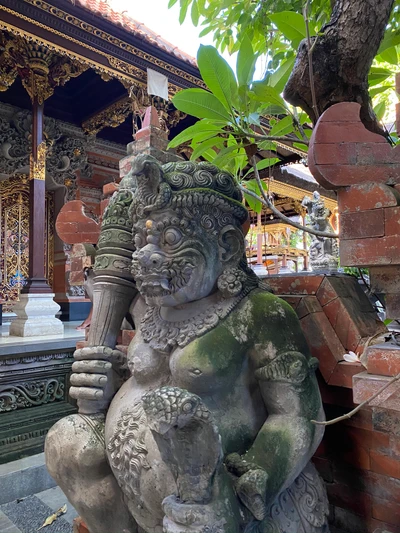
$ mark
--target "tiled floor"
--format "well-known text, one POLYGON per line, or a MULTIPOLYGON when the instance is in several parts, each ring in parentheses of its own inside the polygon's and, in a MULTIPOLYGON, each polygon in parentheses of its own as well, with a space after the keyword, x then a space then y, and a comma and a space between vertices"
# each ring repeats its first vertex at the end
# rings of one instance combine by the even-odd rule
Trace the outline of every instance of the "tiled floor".
POLYGON ((0 506, 0 533, 36 533, 44 522, 46 518, 62 507, 67 503, 67 512, 55 520, 52 525, 44 527, 42 531, 45 533, 72 533, 73 528, 72 526, 73 520, 77 515, 76 511, 68 501, 66 497, 59 487, 55 487, 37 494, 0 506))

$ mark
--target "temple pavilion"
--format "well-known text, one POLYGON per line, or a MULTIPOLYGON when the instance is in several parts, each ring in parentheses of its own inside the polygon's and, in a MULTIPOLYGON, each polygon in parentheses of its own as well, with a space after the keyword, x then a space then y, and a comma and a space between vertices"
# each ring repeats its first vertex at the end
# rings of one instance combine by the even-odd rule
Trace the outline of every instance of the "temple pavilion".
MULTIPOLYGON (((70 283, 70 246, 59 239, 54 226, 57 214, 65 203, 72 200, 82 200, 93 220, 99 220, 103 186, 119 179, 118 161, 126 155, 126 147, 139 127, 146 107, 152 104, 157 108, 162 125, 172 138, 196 120, 177 111, 169 100, 182 88, 205 87, 194 59, 127 15, 117 13, 103 0, 2 0, 0 7, 0 297, 4 318, 9 317, 22 291, 27 302, 36 295, 47 295, 61 306, 61 320, 81 320, 87 313, 88 305, 83 286, 70 283), (168 99, 149 95, 147 86, 149 72, 165 76, 168 81, 168 99)), ((336 207, 335 195, 320 188, 308 172, 277 166, 265 179, 269 180, 276 206, 287 215, 305 219, 301 201, 305 194, 319 190, 333 213, 336 207)), ((252 214, 253 234, 263 234, 264 252, 257 258, 279 270, 289 260, 294 260, 296 268, 307 268, 307 245, 301 249, 290 246, 286 228, 273 228, 277 221, 267 209, 259 216, 252 214)), ((284 164, 298 162, 305 155, 288 146, 278 145, 278 156, 284 164)), ((254 262, 257 255, 256 247, 249 243, 249 261, 254 262)), ((181 153, 186 158, 190 155, 187 149, 181 153)))

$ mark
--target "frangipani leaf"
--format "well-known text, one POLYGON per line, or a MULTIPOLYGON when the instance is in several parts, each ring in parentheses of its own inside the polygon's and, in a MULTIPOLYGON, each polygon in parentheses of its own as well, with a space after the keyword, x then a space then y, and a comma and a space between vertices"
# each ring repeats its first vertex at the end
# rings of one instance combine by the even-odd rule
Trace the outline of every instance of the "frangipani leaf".
POLYGON ((269 133, 269 135, 274 136, 283 136, 293 132, 295 128, 294 126, 292 116, 288 115, 276 123, 271 129, 269 133))
POLYGON ((202 120, 195 123, 194 125, 187 128, 170 141, 168 148, 174 148, 187 141, 193 139, 197 135, 201 134, 205 134, 204 139, 218 134, 220 132, 222 132, 222 128, 209 122, 205 120, 202 120))
MULTIPOLYGON (((285 11, 268 15, 270 19, 284 36, 287 39, 291 42, 293 46, 297 46, 302 39, 306 38, 307 34, 305 21, 303 16, 292 11, 285 11)), ((315 33, 310 27, 310 35, 315 35, 315 33)))
POLYGON ((200 88, 192 88, 181 91, 175 95, 172 101, 176 108, 183 112, 199 118, 206 118, 225 121, 229 124, 232 120, 227 110, 216 96, 200 88))
POLYGON ((213 94, 224 106, 229 112, 232 108, 232 104, 237 100, 237 83, 234 73, 229 65, 213 46, 205 46, 201 45, 198 52, 197 60, 200 72, 205 83, 213 94))
POLYGON ((246 86, 252 81, 254 74, 255 69, 255 65, 257 57, 254 53, 250 38, 246 35, 243 40, 240 46, 237 58, 237 63, 236 68, 239 86, 246 86))

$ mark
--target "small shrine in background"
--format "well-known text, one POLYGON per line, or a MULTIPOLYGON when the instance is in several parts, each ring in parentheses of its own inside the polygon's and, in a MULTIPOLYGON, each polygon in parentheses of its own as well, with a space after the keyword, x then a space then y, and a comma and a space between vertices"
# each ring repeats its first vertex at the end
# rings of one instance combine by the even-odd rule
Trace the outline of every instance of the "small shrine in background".
POLYGON ((248 263, 262 273, 265 268, 267 274, 277 274, 289 270, 288 262, 290 262, 295 272, 302 270, 308 270, 308 246, 306 234, 302 237, 294 227, 285 223, 274 223, 265 225, 251 225, 247 238, 246 254, 248 259, 248 263))
MULTIPOLYGON (((249 264, 259 276, 273 275, 281 273, 297 272, 314 270, 310 262, 310 253, 315 244, 310 235, 283 221, 268 208, 264 207, 260 214, 250 210, 251 226, 246 238, 246 256, 249 264)), ((292 164, 273 169, 270 177, 262 176, 263 181, 267 182, 269 192, 275 207, 286 217, 302 226, 314 226, 314 222, 307 211, 307 206, 303 201, 308 197, 318 197, 324 207, 323 216, 331 230, 337 233, 339 229, 338 207, 335 194, 320 187, 312 176, 307 167, 301 164, 292 164)))

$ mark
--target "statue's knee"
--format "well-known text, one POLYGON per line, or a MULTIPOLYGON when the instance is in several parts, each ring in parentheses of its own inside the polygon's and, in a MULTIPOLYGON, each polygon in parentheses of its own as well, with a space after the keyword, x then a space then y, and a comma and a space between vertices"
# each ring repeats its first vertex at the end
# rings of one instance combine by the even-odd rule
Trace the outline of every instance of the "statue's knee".
POLYGON ((103 434, 102 422, 97 421, 95 424, 89 424, 86 418, 79 415, 71 415, 60 420, 50 429, 46 438, 45 447, 46 464, 50 473, 56 480, 60 476, 68 475, 73 471, 78 471, 84 476, 88 476, 90 472, 94 473, 94 469, 100 468, 107 463, 103 434))

